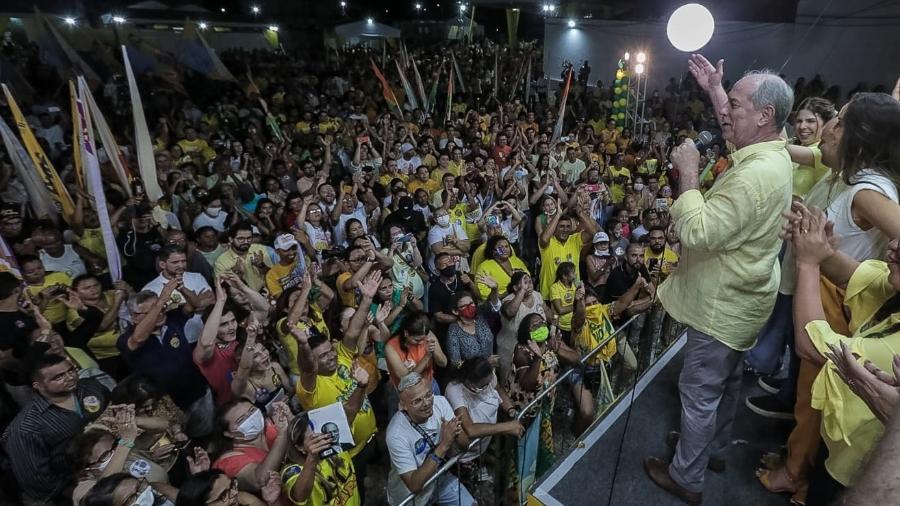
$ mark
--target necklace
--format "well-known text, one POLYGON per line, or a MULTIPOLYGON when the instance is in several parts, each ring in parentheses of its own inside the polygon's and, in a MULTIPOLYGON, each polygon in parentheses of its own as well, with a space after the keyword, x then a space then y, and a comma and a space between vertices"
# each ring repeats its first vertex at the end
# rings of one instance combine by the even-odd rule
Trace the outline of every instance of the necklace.
POLYGON ((452 289, 450 285, 450 284, 442 279, 441 280, 441 281, 445 286, 451 293, 451 294, 455 293, 456 290, 458 286, 459 277, 454 277, 452 289))

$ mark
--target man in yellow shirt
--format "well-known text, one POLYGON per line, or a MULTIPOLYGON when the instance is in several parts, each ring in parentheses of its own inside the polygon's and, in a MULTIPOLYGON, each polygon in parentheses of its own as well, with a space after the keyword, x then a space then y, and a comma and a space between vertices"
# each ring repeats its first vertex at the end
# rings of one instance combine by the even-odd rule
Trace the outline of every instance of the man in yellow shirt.
POLYGON ((196 130, 192 127, 185 128, 185 138, 177 142, 177 144, 185 155, 190 157, 198 165, 203 166, 216 156, 215 152, 204 139, 198 138, 196 130))
POLYGON ((280 234, 274 242, 274 248, 279 258, 279 262, 272 266, 266 274, 265 279, 270 299, 277 299, 284 291, 299 285, 306 270, 306 264, 304 255, 300 253, 299 243, 292 234, 280 234))
POLYGON ((665 280, 678 265, 679 256, 672 249, 667 246, 665 229, 659 226, 655 226, 650 229, 647 235, 648 247, 644 252, 644 265, 651 271, 651 275, 654 283, 665 280))
POLYGON ((379 179, 380 184, 384 186, 389 186, 391 181, 395 179, 400 179, 406 185, 409 180, 408 176, 400 172, 397 160, 393 159, 389 159, 383 164, 382 169, 383 171, 379 179))
POLYGON ((229 271, 235 272, 253 291, 260 291, 265 285, 265 276, 272 263, 265 246, 258 244, 252 244, 252 226, 247 222, 239 222, 229 228, 229 248, 217 258, 214 267, 214 272, 217 277, 223 273, 229 271))
POLYGON ((580 212, 574 216, 564 215, 560 209, 552 216, 539 239, 539 246, 541 257, 540 284, 540 292, 545 299, 550 300, 550 287, 556 280, 556 268, 563 262, 573 262, 575 269, 575 273, 579 272, 581 252, 585 244, 590 244, 594 234, 599 230, 596 220, 580 212))
POLYGON ((792 162, 779 135, 791 112, 793 103, 793 89, 774 73, 750 73, 736 83, 728 94, 722 87, 723 59, 715 67, 700 55, 693 55, 688 66, 700 86, 708 93, 726 140, 734 144, 733 167, 721 175, 705 195, 699 192, 699 154, 692 141, 686 140, 671 153, 672 164, 679 170, 681 194, 669 211, 683 248, 679 266, 658 289, 658 298, 672 317, 688 326, 683 369, 679 380, 682 428, 671 463, 653 456, 644 460, 644 470, 656 485, 689 504, 701 504, 705 470, 711 458, 720 459, 729 445, 731 429, 741 391, 744 352, 751 347, 774 306, 780 275, 778 256, 782 242, 778 236, 782 226, 782 214, 790 210, 792 162))
POLYGON ((440 183, 429 177, 429 168, 423 165, 416 169, 415 175, 416 175, 415 179, 410 180, 407 186, 409 193, 414 193, 421 188, 428 192, 429 196, 440 188, 440 183))
MULTIPOLYGON (((368 328, 367 317, 371 303, 380 283, 381 275, 371 275, 359 287, 361 300, 359 307, 351 318, 342 340, 333 343, 330 339, 318 333, 310 335, 309 330, 292 328, 291 332, 298 343, 298 359, 300 370, 300 379, 296 386, 296 395, 302 407, 308 411, 341 401, 351 426, 355 447, 347 451, 354 460, 359 488, 363 490, 366 473, 367 445, 374 444, 373 437, 377 430, 374 410, 365 393, 369 376, 359 362, 363 357, 363 350, 359 350, 360 338, 368 328)), ((366 360, 375 358, 366 356, 366 360)))

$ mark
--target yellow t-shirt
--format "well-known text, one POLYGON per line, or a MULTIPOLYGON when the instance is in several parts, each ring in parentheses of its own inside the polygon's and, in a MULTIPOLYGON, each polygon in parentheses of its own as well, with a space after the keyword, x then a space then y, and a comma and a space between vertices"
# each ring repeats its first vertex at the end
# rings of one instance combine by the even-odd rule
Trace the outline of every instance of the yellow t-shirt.
POLYGON ((389 186, 392 180, 399 179, 403 181, 404 185, 408 185, 409 177, 403 174, 397 174, 385 173, 380 176, 379 181, 383 186, 389 186))
POLYGON ((814 166, 809 166, 794 164, 794 168, 792 180, 792 191, 795 196, 805 197, 813 186, 824 176, 828 173, 830 169, 821 163, 821 151, 818 147, 818 142, 808 146, 813 151, 814 161, 814 166))
MULTIPOLYGON (((287 318, 283 316, 277 323, 275 328, 277 336, 289 357, 289 373, 293 376, 299 376, 300 370, 297 362, 298 352, 298 345, 290 330, 286 328, 287 318)), ((299 329, 308 329, 312 327, 330 339, 330 332, 322 317, 322 313, 316 304, 309 305, 308 316, 308 322, 299 321, 294 325, 299 329)))
POLYGON ((79 240, 78 241, 79 245, 83 247, 92 253, 101 257, 102 258, 106 258, 106 252, 102 236, 102 232, 100 228, 85 228, 79 240))
MULTIPOLYGON (((479 267, 485 260, 485 255, 486 243, 482 243, 475 249, 472 255, 470 262, 470 266, 471 272, 477 272, 479 267)), ((502 293, 503 286, 501 286, 500 288, 502 293)))
POLYGON ((230 247, 216 259, 214 270, 217 277, 224 273, 232 270, 236 264, 240 261, 243 268, 243 274, 241 278, 249 287, 255 291, 261 291, 265 284, 264 276, 259 271, 252 263, 252 257, 260 252, 265 263, 270 268, 273 264, 266 248, 259 244, 252 244, 247 253, 243 257, 239 257, 230 247))
MULTIPOLYGON (((350 350, 340 342, 335 342, 334 346, 337 353, 337 370, 332 376, 317 375, 315 388, 311 391, 306 391, 299 380, 296 385, 296 394, 300 403, 305 410, 310 410, 338 402, 347 402, 358 384, 351 376, 351 369, 353 361, 356 355, 354 350, 350 350)), ((356 446, 348 452, 351 457, 358 454, 377 430, 374 411, 367 397, 366 397, 352 424, 351 428, 356 446)))
MULTIPOLYGON (((623 184, 615 183, 610 184, 610 196, 613 203, 620 203, 624 200, 625 194, 625 188, 623 184)), ((618 168, 614 166, 610 165, 608 170, 613 178, 623 176, 627 179, 630 179, 630 170, 624 167, 618 168)))
POLYGON ((563 262, 572 262, 575 267, 575 272, 579 273, 580 257, 580 253, 583 246, 583 239, 581 233, 575 232, 569 236, 566 242, 562 243, 554 236, 551 238, 547 247, 540 250, 541 258, 540 285, 540 292, 545 299, 550 300, 550 287, 555 281, 556 270, 558 265, 563 262))
MULTIPOLYGON (((117 324, 110 329, 96 333, 87 343, 88 347, 97 359, 104 359, 119 356, 120 353, 116 345, 120 332, 117 324)), ((72 330, 82 323, 83 320, 76 310, 67 307, 66 318, 67 327, 72 330)), ((113 305, 114 294, 111 290, 103 293, 106 304, 113 305)))
MULTIPOLYGON (((573 342, 579 354, 583 356, 594 349, 604 340, 614 333, 615 328, 609 317, 609 305, 597 304, 599 314, 595 316, 589 316, 580 331, 572 336, 573 342)), ((611 339, 607 344, 588 361, 588 365, 596 366, 608 361, 614 356, 617 350, 617 344, 615 339, 611 339)), ((587 308, 589 314, 592 305, 587 308)))
POLYGON ((644 257, 644 265, 649 267, 649 260, 654 259, 661 262, 660 267, 660 273, 664 277, 671 273, 673 268, 677 265, 679 259, 678 255, 667 246, 666 246, 663 252, 655 255, 649 247, 645 248, 644 257))
MULTIPOLYGON (((66 274, 62 272, 50 272, 45 275, 44 282, 39 285, 28 285, 27 288, 29 294, 35 297, 43 290, 54 285, 60 284, 70 288, 72 284, 72 279, 66 274)), ((49 302, 43 314, 51 324, 56 324, 65 320, 66 316, 67 308, 64 303, 58 300, 49 302)))
POLYGON ((352 277, 352 273, 348 271, 339 274, 336 280, 336 285, 337 291, 342 303, 346 307, 352 307, 354 308, 358 306, 355 289, 345 290, 343 287, 346 281, 352 277))
POLYGON ((290 494, 295 483, 299 478, 304 466, 292 463, 285 466, 281 472, 283 496, 289 500, 291 504, 298 506, 359 506, 361 502, 356 482, 355 470, 351 458, 347 452, 343 452, 334 456, 321 460, 315 468, 315 479, 309 497, 304 501, 296 501, 290 494))
MULTIPOLYGON (((561 305, 565 306, 573 304, 576 290, 574 283, 569 287, 558 281, 551 284, 549 301, 557 300, 561 300, 561 305)), ((559 315, 558 325, 561 330, 570 331, 572 322, 573 312, 571 311, 568 313, 559 315)))
POLYGON ((407 185, 408 192, 413 195, 418 189, 423 188, 427 193, 428 191, 429 196, 437 190, 441 188, 440 183, 430 178, 424 182, 417 178, 410 180, 407 185))
POLYGON ((215 151, 209 146, 205 140, 198 138, 192 141, 185 139, 178 141, 177 144, 182 150, 184 154, 193 158, 201 158, 204 163, 207 163, 215 157, 215 151))
POLYGON ((292 287, 298 285, 303 273, 299 268, 301 266, 300 261, 296 260, 288 265, 284 265, 279 262, 271 267, 266 274, 265 281, 270 298, 277 298, 284 291, 284 287, 292 287))
MULTIPOLYGON (((506 292, 506 289, 512 277, 503 269, 500 264, 493 260, 483 260, 475 274, 486 274, 492 277, 498 284, 498 291, 501 295, 506 292)), ((509 258, 512 271, 520 270, 528 272, 527 267, 523 261, 514 255, 509 258)), ((488 286, 482 283, 478 282, 476 286, 482 300, 486 300, 490 293, 488 286)))

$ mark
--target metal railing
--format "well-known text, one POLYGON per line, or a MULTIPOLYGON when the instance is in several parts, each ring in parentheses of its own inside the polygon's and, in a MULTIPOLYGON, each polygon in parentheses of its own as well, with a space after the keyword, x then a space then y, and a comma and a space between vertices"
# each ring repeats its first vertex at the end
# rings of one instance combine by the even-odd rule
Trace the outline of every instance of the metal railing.
MULTIPOLYGON (((541 391, 534 399, 521 409, 516 418, 520 423, 525 414, 526 414, 552 392, 574 372, 575 368, 569 368, 552 383, 541 391)), ((427 488, 457 464, 458 460, 470 450, 479 444, 482 438, 478 438, 470 442, 466 450, 458 453, 452 457, 444 464, 423 484, 423 490, 427 488)), ((616 338, 622 331, 628 328, 640 315, 634 315, 580 359, 580 364, 584 365, 592 358, 612 340, 616 338)), ((406 506, 412 503, 418 494, 411 493, 396 506, 406 506)))

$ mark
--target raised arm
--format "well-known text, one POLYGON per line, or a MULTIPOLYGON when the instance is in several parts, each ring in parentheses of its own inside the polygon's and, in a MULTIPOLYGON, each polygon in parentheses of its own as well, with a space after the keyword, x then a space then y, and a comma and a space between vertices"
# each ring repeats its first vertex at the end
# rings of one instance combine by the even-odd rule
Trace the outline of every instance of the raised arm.
POLYGON ((193 351, 193 359, 196 364, 205 364, 213 357, 216 338, 223 311, 224 306, 227 300, 227 295, 224 288, 221 284, 221 279, 217 277, 215 280, 215 303, 210 313, 205 322, 199 339, 193 351))
POLYGON ((708 95, 715 111, 717 119, 719 118, 719 111, 726 109, 730 109, 729 100, 726 92, 722 86, 722 81, 724 73, 724 60, 720 58, 714 67, 704 56, 698 54, 693 54, 688 62, 688 66, 689 70, 696 80, 699 85, 708 95))
POLYGON ((175 279, 167 281, 157 299, 142 320, 135 327, 134 331, 127 341, 127 345, 130 350, 135 350, 141 347, 146 340, 150 337, 156 325, 157 318, 164 309, 177 285, 175 279))

